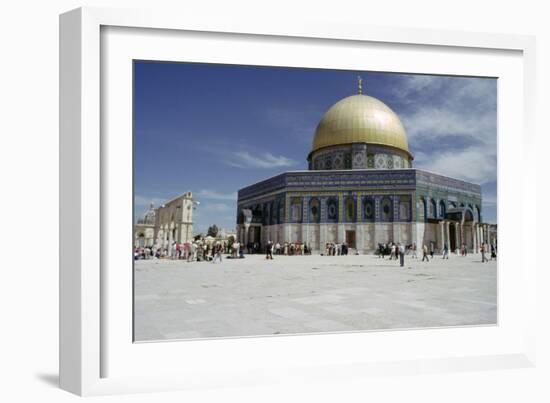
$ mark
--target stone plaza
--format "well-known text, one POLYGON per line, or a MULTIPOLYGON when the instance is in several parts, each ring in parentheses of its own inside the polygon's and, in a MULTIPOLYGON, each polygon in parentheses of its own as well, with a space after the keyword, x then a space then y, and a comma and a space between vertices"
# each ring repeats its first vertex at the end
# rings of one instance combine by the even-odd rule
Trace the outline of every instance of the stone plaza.
POLYGON ((429 263, 406 256, 404 267, 400 267, 397 260, 382 259, 372 254, 340 256, 275 256, 273 260, 266 260, 264 255, 248 255, 243 259, 224 259, 222 263, 188 262, 181 260, 155 259, 135 261, 134 277, 135 341, 278 335, 456 326, 491 325, 497 324, 497 265, 495 260, 482 264, 480 254, 469 254, 465 257, 453 254, 446 261, 436 254, 429 263))

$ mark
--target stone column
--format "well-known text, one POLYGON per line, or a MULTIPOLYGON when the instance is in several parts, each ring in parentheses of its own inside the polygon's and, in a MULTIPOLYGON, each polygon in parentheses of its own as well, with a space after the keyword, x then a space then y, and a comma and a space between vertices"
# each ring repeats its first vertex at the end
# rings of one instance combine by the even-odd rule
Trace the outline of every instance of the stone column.
POLYGON ((168 256, 172 257, 172 252, 173 234, 173 230, 172 225, 171 225, 168 230, 169 231, 168 236, 168 256))
POLYGON ((445 222, 446 240, 449 251, 451 251, 450 238, 450 222, 445 222))
POLYGON ((460 232, 460 247, 464 244, 466 245, 464 234, 464 227, 463 223, 461 223, 459 224, 460 232))
POLYGON ((477 234, 477 224, 473 224, 472 227, 472 237, 473 243, 474 253, 478 253, 479 252, 477 234))
POLYGON ((440 221, 439 224, 440 229, 440 233, 438 237, 438 247, 441 252, 443 251, 444 244, 445 240, 445 232, 444 227, 445 223, 442 221, 440 221))
POLYGON ((479 246, 481 245, 483 241, 482 234, 482 228, 481 224, 478 223, 476 226, 476 231, 478 243, 478 247, 479 246))
POLYGON ((244 227, 244 241, 242 246, 241 244, 241 250, 245 248, 247 246, 249 238, 249 230, 250 226, 249 224, 245 224, 244 227))
POLYGON ((455 252, 460 249, 460 236, 459 223, 454 223, 455 227, 455 252))

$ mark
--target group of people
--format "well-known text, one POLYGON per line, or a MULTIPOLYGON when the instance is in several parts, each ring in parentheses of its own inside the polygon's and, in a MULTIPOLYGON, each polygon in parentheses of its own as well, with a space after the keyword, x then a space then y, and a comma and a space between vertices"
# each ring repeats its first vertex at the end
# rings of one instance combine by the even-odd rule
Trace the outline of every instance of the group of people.
POLYGON ((152 246, 138 247, 134 249, 134 260, 149 259, 162 259, 185 260, 188 262, 198 261, 196 262, 209 261, 214 263, 222 261, 222 255, 226 254, 231 258, 235 258, 244 257, 242 251, 238 242, 231 242, 223 241, 207 242, 199 240, 195 241, 189 241, 182 243, 173 242, 169 247, 156 247, 152 246))
MULTIPOLYGON (((198 261, 222 262, 222 255, 227 254, 229 258, 245 258, 240 243, 223 241, 209 242, 199 240, 182 243, 175 242, 168 248, 150 246, 134 248, 134 259, 181 259, 189 262, 198 261)), ((404 266, 404 256, 410 254, 413 259, 418 258, 416 243, 408 245, 391 242, 389 243, 379 243, 376 253, 383 259, 389 255, 389 260, 400 259, 400 265, 404 266)), ((311 254, 311 250, 306 243, 297 242, 293 243, 286 242, 282 244, 269 241, 265 244, 266 259, 273 259, 273 255, 306 255, 311 254)), ((348 255, 349 249, 346 243, 326 243, 324 255, 333 256, 348 255)), ((483 263, 497 258, 497 250, 495 244, 484 243, 479 246, 483 263), (490 252, 490 260, 486 255, 490 252)), ((430 242, 429 246, 423 243, 422 250, 422 261, 429 261, 434 258, 435 242, 430 242)), ((443 259, 449 259, 449 244, 444 243, 441 253, 443 259)), ((459 252, 461 256, 467 256, 468 251, 466 245, 462 244, 459 252)), ((259 251, 261 248, 254 246, 247 248, 249 253, 259 251)))
POLYGON ((297 242, 293 243, 285 242, 284 244, 276 243, 271 242, 273 241, 268 241, 265 246, 266 259, 273 259, 273 254, 280 255, 285 255, 289 256, 296 255, 306 255, 311 254, 311 250, 306 243, 297 242))
POLYGON ((404 255, 413 249, 416 256, 416 244, 410 245, 406 245, 399 243, 392 243, 386 244, 378 243, 377 253, 380 258, 384 259, 386 255, 389 255, 389 260, 395 259, 395 260, 399 259, 400 263, 400 266, 404 266, 404 255))
POLYGON ((326 243, 325 248, 325 255, 328 256, 333 256, 348 255, 349 249, 346 243, 326 243))
MULTIPOLYGON (((390 260, 399 258, 400 260, 410 253, 411 258, 418 258, 417 251, 417 247, 416 243, 411 244, 406 246, 399 243, 394 243, 392 242, 387 244, 379 243, 376 254, 377 253, 380 258, 384 258, 389 255, 390 260)), ((422 261, 430 262, 430 257, 433 261, 435 250, 435 243, 430 241, 429 246, 423 243, 422 250, 422 261)), ((480 251, 482 256, 482 262, 486 262, 489 261, 485 255, 489 251, 489 247, 487 243, 483 243, 480 247, 480 251)), ((449 245, 445 242, 441 251, 442 259, 449 259, 449 245)), ((496 246, 491 243, 490 248, 491 253, 490 260, 496 260, 496 246)), ((467 248, 465 244, 462 244, 460 250, 460 256, 467 256, 467 248)))

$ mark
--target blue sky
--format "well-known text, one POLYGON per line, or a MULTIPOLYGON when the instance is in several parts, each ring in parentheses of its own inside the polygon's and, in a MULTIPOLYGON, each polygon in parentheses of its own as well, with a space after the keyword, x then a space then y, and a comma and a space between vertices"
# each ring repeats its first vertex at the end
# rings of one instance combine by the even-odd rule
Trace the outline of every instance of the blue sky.
POLYGON ((145 62, 136 61, 134 67, 135 219, 143 213, 151 201, 157 204, 190 190, 201 204, 195 211, 195 232, 205 232, 208 226, 214 224, 232 230, 235 226, 237 189, 287 170, 307 169, 306 157, 310 150, 314 131, 323 114, 337 101, 357 92, 357 74, 363 76, 363 92, 380 99, 398 114, 406 129, 415 167, 480 184, 483 192, 483 215, 486 222, 496 223, 496 118, 497 79, 366 72, 200 64, 145 62))

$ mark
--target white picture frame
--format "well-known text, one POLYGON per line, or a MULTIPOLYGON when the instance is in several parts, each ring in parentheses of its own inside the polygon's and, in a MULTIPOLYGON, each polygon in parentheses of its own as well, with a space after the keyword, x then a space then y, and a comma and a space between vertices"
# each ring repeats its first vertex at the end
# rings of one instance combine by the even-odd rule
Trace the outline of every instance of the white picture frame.
MULTIPOLYGON (((124 393, 223 386, 240 386, 287 381, 365 376, 383 373, 389 375, 534 366, 536 263, 534 254, 520 255, 521 250, 529 250, 528 234, 535 233, 535 220, 521 220, 534 213, 535 206, 526 204, 519 193, 514 200, 513 186, 499 180, 499 325, 494 327, 402 331, 211 340, 133 344, 128 337, 128 293, 127 274, 119 276, 113 270, 107 271, 112 248, 104 232, 106 227, 119 225, 115 232, 124 236, 125 227, 116 214, 106 214, 115 195, 114 181, 121 185, 127 173, 109 163, 113 150, 126 148, 122 135, 102 137, 120 123, 121 133, 127 133, 127 116, 118 113, 116 121, 109 121, 109 107, 119 107, 131 114, 131 88, 126 80, 116 81, 102 80, 102 74, 124 74, 128 58, 144 55, 154 46, 159 58, 167 57, 185 33, 191 33, 195 42, 207 37, 218 43, 237 39, 242 46, 307 47, 313 43, 345 53, 363 51, 361 46, 374 47, 383 52, 393 47, 398 58, 400 51, 424 52, 432 73, 450 74, 468 71, 469 66, 448 68, 432 52, 443 52, 450 58, 458 58, 463 51, 486 59, 471 74, 502 70, 504 90, 516 96, 499 104, 499 178, 515 179, 526 189, 536 187, 536 169, 529 163, 534 146, 535 41, 529 36, 375 27, 310 21, 292 22, 245 21, 234 18, 222 21, 200 19, 158 11, 81 8, 60 16, 60 384, 63 389, 81 395, 124 393), (106 57, 118 56, 121 63, 104 66, 106 57), (123 296, 120 304, 109 297, 114 290, 123 296), (129 42, 141 34, 139 50, 129 42), (115 33, 108 43, 102 35, 106 32, 115 33), (496 66, 492 57, 502 57, 502 66, 496 66), (521 140, 511 147, 511 135, 521 140), (510 203, 518 203, 513 217, 510 203), (517 161, 512 171, 506 162, 517 161), (448 345, 460 339, 462 346, 448 345), (515 117, 508 113, 519 106, 515 117)), ((203 53, 208 46, 216 46, 206 42, 190 46, 201 61, 227 62, 232 55, 220 53, 203 53)), ((235 44, 232 51, 244 60, 261 64, 273 63, 272 53, 252 52, 248 55, 235 44)), ((321 66, 337 68, 347 65, 342 61, 321 66)), ((384 64, 371 62, 372 69, 384 68, 384 64)), ((297 64, 314 63, 314 56, 297 64)), ((366 66, 358 61, 353 69, 366 66)), ((131 246, 131 232, 126 238, 131 246)))

